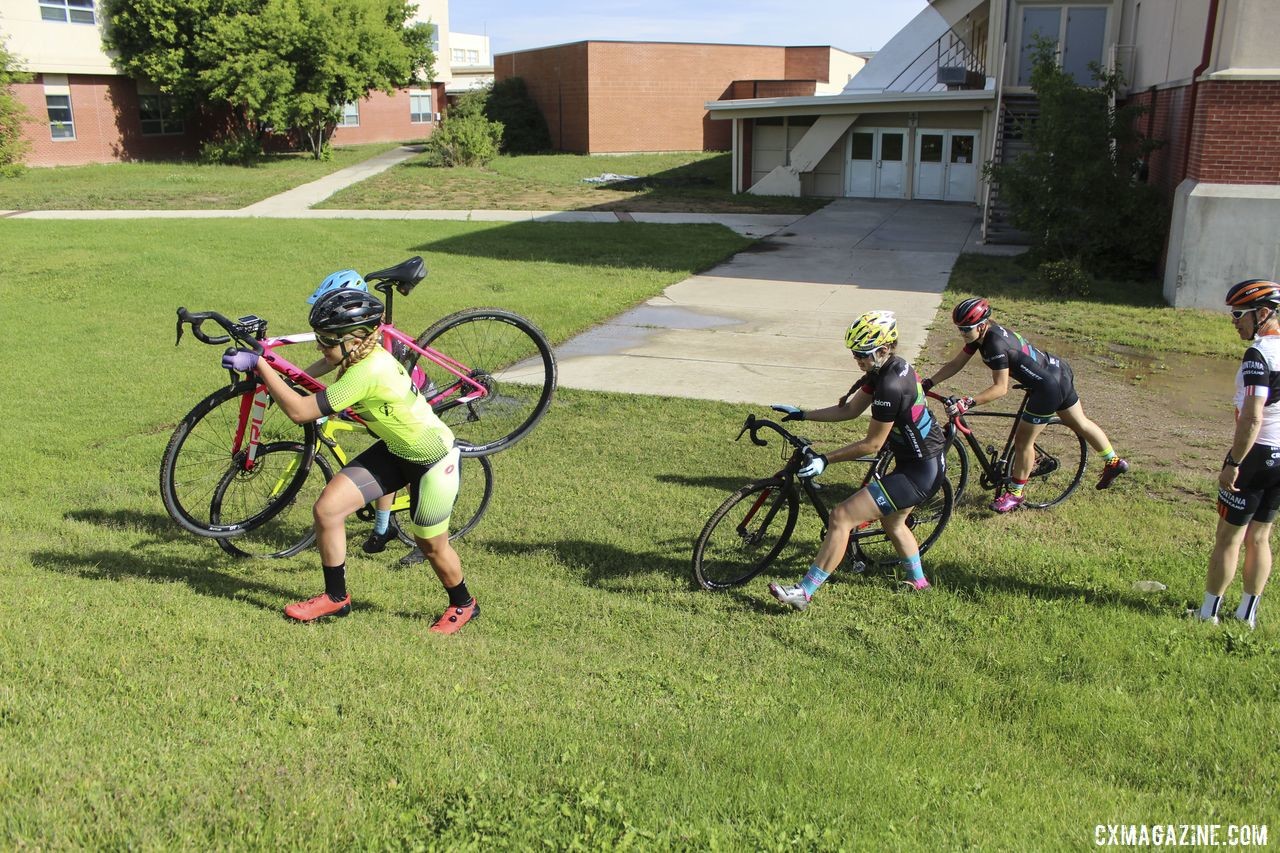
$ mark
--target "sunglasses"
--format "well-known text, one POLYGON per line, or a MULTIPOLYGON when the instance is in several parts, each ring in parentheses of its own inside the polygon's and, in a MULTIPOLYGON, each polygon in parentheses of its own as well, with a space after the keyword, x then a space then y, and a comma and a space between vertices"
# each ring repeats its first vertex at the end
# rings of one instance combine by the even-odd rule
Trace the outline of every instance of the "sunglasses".
POLYGON ((866 360, 873 359, 879 347, 868 350, 857 350, 853 351, 854 358, 866 360))
POLYGON ((1234 309, 1229 312, 1234 320, 1238 320, 1247 315, 1253 313, 1258 309, 1254 308, 1255 309, 1234 309))
POLYGON ((960 332, 965 333, 972 331, 976 329, 985 322, 985 320, 969 325, 958 325, 957 328, 960 332))
POLYGON ((342 343, 343 338, 339 337, 335 338, 321 335, 317 333, 315 336, 317 342, 326 347, 336 347, 342 343))

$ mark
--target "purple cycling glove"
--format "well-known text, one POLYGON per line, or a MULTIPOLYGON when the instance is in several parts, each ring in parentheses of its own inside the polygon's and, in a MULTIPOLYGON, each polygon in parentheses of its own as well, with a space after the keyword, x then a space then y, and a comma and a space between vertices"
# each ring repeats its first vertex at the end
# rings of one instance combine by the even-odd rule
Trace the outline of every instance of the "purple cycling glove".
POLYGON ((222 366, 227 369, 242 373, 252 372, 259 358, 258 354, 250 350, 238 349, 228 349, 222 357, 222 366))

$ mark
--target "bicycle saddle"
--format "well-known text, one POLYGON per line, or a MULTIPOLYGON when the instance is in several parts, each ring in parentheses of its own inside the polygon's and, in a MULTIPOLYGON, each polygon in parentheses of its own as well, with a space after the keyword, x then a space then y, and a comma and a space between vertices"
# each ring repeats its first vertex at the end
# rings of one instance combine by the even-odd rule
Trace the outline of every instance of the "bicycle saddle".
POLYGON ((423 259, 419 256, 414 256, 395 266, 364 275, 366 281, 374 281, 387 282, 393 283, 402 295, 406 295, 428 274, 423 259))

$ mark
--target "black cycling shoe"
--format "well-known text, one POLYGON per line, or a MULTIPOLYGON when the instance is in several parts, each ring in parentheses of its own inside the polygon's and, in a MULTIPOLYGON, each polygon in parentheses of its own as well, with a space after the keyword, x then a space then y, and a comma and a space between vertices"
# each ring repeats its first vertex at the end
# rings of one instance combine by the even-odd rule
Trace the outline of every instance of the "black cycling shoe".
POLYGON ((362 546, 362 550, 367 554, 376 554, 385 551, 388 543, 398 538, 398 527, 395 521, 391 520, 386 531, 380 534, 376 532, 371 532, 362 546))

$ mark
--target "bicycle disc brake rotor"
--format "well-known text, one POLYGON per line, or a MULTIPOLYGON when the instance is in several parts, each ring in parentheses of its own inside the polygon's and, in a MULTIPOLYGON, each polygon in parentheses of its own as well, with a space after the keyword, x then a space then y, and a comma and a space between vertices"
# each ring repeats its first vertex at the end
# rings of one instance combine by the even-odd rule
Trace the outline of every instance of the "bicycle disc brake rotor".
POLYGON ((1045 454, 1041 454, 1037 459, 1032 472, 1032 476, 1040 477, 1049 475, 1055 471, 1060 467, 1060 463, 1055 457, 1045 454))

